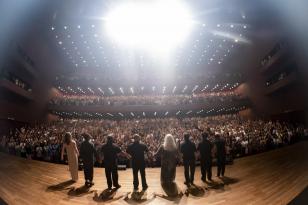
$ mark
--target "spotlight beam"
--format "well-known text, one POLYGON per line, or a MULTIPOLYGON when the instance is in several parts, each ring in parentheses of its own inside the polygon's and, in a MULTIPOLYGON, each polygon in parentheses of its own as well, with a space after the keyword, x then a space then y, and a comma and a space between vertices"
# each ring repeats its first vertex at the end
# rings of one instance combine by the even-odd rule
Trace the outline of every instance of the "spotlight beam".
POLYGON ((182 43, 190 33, 193 23, 189 10, 186 5, 185 5, 179 1, 171 0, 157 0, 155 1, 147 2, 134 1, 118 5, 111 9, 111 11, 104 17, 105 21, 105 27, 109 36, 114 40, 119 43, 130 47, 151 49, 152 50, 162 50, 171 49, 182 43))

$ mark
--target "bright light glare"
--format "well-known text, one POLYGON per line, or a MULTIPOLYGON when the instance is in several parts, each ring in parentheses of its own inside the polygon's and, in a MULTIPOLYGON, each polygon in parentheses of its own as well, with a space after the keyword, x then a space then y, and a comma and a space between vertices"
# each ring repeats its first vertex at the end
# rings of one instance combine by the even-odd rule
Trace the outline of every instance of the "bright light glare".
POLYGON ((192 21, 190 13, 186 5, 176 0, 158 0, 156 1, 147 1, 143 2, 137 1, 118 5, 111 10, 105 18, 106 20, 106 28, 109 35, 116 41, 124 45, 155 50, 161 50, 173 48, 185 40, 185 39, 190 33, 192 26, 192 21))

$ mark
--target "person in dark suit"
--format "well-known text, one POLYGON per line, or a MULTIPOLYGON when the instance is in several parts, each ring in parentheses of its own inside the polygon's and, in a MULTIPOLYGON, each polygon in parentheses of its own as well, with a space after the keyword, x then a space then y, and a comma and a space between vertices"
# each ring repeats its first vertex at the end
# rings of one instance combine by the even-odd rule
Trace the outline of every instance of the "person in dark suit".
POLYGON ((198 145, 197 151, 198 150, 200 154, 201 175, 202 175, 201 179, 204 183, 206 180, 206 176, 209 181, 211 181, 212 173, 212 145, 210 141, 208 139, 208 133, 204 132, 202 134, 202 140, 198 145))
POLYGON ((196 147, 194 142, 190 141, 190 135, 187 133, 185 133, 184 136, 184 141, 180 146, 180 150, 183 156, 184 172, 185 176, 185 180, 184 184, 185 184, 189 187, 190 185, 194 183, 195 164, 195 157, 196 147))
POLYGON ((225 142, 219 135, 215 135, 215 144, 216 148, 217 164, 217 175, 218 177, 222 176, 223 177, 225 172, 225 168, 226 156, 225 142))
POLYGON ((148 187, 147 182, 146 184, 145 165, 145 157, 144 159, 145 152, 148 152, 148 147, 144 144, 140 142, 140 136, 137 134, 135 134, 134 137, 134 142, 128 146, 127 151, 127 153, 131 156, 132 160, 133 177, 133 181, 134 189, 136 192, 138 189, 139 183, 138 176, 138 172, 140 172, 143 190, 145 191, 148 187))
POLYGON ((102 146, 101 151, 103 155, 105 171, 106 178, 107 180, 108 190, 110 190, 112 189, 112 185, 117 189, 119 189, 121 187, 119 183, 118 182, 118 155, 122 155, 126 156, 126 153, 122 152, 120 148, 120 147, 113 143, 113 137, 112 135, 108 135, 107 138, 107 142, 103 145, 102 146))
POLYGON ((93 172, 94 162, 94 158, 95 156, 97 160, 98 158, 98 156, 95 148, 94 147, 93 143, 90 142, 91 137, 92 138, 88 133, 85 133, 82 135, 84 139, 84 142, 81 143, 80 150, 80 155, 83 161, 84 174, 85 180, 85 185, 88 186, 92 186, 94 185, 93 180, 93 172))

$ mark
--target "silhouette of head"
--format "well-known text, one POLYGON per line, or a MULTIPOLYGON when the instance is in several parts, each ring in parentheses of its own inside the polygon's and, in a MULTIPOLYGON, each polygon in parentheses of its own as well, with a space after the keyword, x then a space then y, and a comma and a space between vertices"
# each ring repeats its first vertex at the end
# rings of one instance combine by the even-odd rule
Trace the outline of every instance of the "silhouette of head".
POLYGON ((190 137, 191 136, 187 133, 184 134, 184 139, 185 141, 189 141, 190 137))
POLYGON ((83 137, 85 141, 90 141, 91 137, 92 138, 90 134, 86 133, 85 134, 84 132, 83 137))
POLYGON ((140 136, 138 134, 134 134, 133 139, 134 137, 134 142, 138 142, 136 143, 140 142, 140 136))
POLYGON ((71 133, 70 132, 66 132, 64 136, 64 144, 65 142, 68 146, 69 145, 72 139, 71 133))
POLYGON ((167 134, 164 139, 164 142, 163 146, 165 150, 171 151, 176 150, 176 144, 174 139, 172 135, 171 134, 167 134))
POLYGON ((113 135, 111 134, 110 133, 107 137, 107 142, 108 144, 112 144, 113 142, 113 135))
POLYGON ((208 137, 208 133, 207 132, 203 132, 202 135, 203 140, 206 140, 208 137))

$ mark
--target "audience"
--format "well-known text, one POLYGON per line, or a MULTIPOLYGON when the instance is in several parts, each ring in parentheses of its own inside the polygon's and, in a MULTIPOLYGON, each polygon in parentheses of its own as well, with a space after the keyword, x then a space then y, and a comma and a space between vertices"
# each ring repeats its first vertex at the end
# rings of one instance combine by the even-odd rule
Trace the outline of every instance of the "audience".
POLYGON ((222 92, 202 93, 187 95, 143 95, 133 96, 135 95, 127 96, 100 96, 78 95, 67 95, 51 99, 50 102, 51 105, 74 106, 80 106, 103 105, 113 106, 134 105, 183 105, 201 103, 208 103, 212 104, 214 103, 229 102, 233 102, 241 98, 231 91, 229 92, 222 92))
MULTIPOLYGON (((111 133, 115 136, 114 139, 121 149, 125 150, 132 139, 133 133, 139 133, 142 137, 141 141, 148 145, 149 151, 146 156, 147 166, 159 166, 159 160, 153 156, 162 142, 163 137, 169 133, 174 136, 178 145, 183 139, 183 134, 187 132, 191 135, 192 140, 197 144, 201 139, 201 133, 206 130, 209 134, 209 140, 213 142, 215 134, 219 134, 225 139, 229 158, 239 157, 257 153, 287 145, 296 141, 308 132, 301 126, 295 126, 291 124, 285 123, 258 120, 254 121, 242 119, 238 114, 200 118, 196 117, 179 119, 175 118, 140 119, 115 121, 109 120, 98 120, 64 119, 48 124, 42 124, 31 127, 25 127, 19 130, 13 131, 7 136, 3 136, 0 145, 1 149, 11 154, 30 159, 35 159, 59 163, 63 136, 67 132, 72 132, 78 148, 83 141, 82 134, 86 132, 92 135, 95 148, 98 149, 105 141, 106 136, 111 133)), ((126 160, 120 158, 120 164, 126 164, 126 160)))

